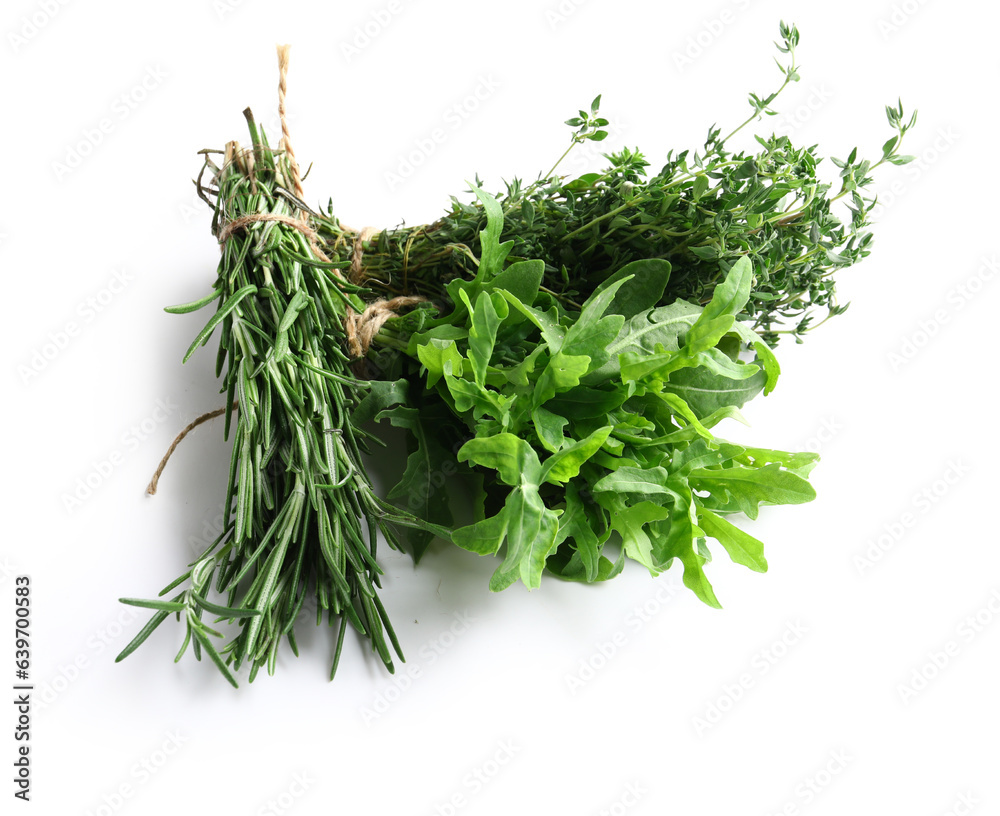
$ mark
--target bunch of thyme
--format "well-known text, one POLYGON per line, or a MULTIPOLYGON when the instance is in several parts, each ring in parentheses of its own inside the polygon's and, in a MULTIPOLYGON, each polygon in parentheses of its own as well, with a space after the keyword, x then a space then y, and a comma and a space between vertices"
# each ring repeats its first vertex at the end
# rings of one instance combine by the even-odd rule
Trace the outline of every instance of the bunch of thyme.
MULTIPOLYGON (((885 142, 878 160, 860 159, 855 147, 844 160, 832 159, 839 171, 839 184, 824 182, 816 172, 822 161, 815 146, 795 147, 787 136, 754 134, 758 152, 732 152, 728 146, 733 137, 764 116, 775 115, 774 100, 799 77, 795 54, 800 32, 782 22, 777 47, 786 62, 776 61, 783 77, 779 87, 767 95, 750 94, 751 115, 726 135, 711 126, 701 151, 669 151, 660 171, 648 176, 649 161, 639 150, 626 148, 605 155, 607 168, 572 178, 556 175, 560 163, 577 144, 605 139, 607 121, 599 115, 600 96, 567 123, 574 131, 569 148, 549 171, 527 186, 515 177, 498 197, 504 212, 503 240, 512 240, 511 260, 540 259, 546 263, 543 287, 576 309, 597 287, 630 261, 653 258, 668 259, 673 271, 662 304, 679 299, 706 304, 723 271, 744 255, 754 262, 755 282, 744 315, 772 347, 784 333, 798 340, 813 327, 816 309, 826 310, 824 320, 847 309, 837 302, 834 273, 866 257, 871 249, 870 216, 875 203, 872 172, 885 163, 904 164, 913 158, 899 153, 904 134, 916 123, 915 115, 906 120, 902 106, 885 108, 894 135, 885 142), (842 222, 833 205, 845 198, 848 220, 842 222)), ((449 279, 474 275, 486 216, 480 200, 465 203, 452 196, 452 207, 434 223, 386 230, 363 242, 366 271, 391 291, 440 297, 449 279)), ((343 227, 330 209, 312 222, 332 251, 351 247, 357 236, 343 227)))

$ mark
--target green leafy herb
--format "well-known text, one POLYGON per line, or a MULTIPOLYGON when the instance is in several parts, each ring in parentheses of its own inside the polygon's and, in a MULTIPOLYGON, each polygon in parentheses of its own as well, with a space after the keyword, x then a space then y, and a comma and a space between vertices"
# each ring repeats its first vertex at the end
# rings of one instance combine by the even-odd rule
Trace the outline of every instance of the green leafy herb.
MULTIPOLYGON (((556 574, 587 581, 605 580, 617 572, 602 552, 612 530, 620 536, 624 554, 658 575, 676 559, 684 566, 684 583, 709 605, 719 605, 704 571, 706 538, 716 538, 734 561, 761 572, 766 568, 761 543, 722 516, 739 511, 754 519, 761 504, 798 504, 815 496, 804 475, 815 456, 748 449, 717 438, 708 428, 778 379, 775 356, 752 331, 736 327, 750 294, 754 265, 745 255, 733 264, 704 307, 681 301, 665 307, 656 306, 671 269, 664 261, 635 261, 573 311, 539 286, 521 286, 517 295, 499 285, 514 279, 501 266, 481 264, 472 286, 453 286, 464 305, 444 319, 456 330, 443 340, 440 322, 407 338, 406 350, 420 366, 426 386, 464 422, 471 437, 458 452, 458 459, 484 471, 497 509, 490 514, 484 497, 475 523, 453 530, 453 543, 480 555, 502 554, 490 587, 503 589, 516 580, 536 589, 551 558, 556 574), (739 358, 748 341, 758 349, 753 363, 739 358), (607 313, 616 304, 625 314, 607 313)), ((475 188, 489 217, 480 239, 485 257, 501 257, 502 212, 489 194, 475 188)))

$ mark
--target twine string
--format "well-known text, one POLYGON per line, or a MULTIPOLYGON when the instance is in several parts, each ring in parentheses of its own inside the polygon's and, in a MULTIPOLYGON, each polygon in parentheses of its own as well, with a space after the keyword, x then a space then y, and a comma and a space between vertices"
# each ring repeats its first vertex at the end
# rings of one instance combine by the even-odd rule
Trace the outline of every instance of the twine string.
MULTIPOLYGON (((226 408, 220 408, 199 416, 185 427, 172 442, 159 464, 146 490, 147 494, 156 495, 159 480, 171 456, 180 443, 189 433, 202 424, 225 413, 226 408)), ((238 408, 238 402, 234 400, 233 407, 238 408)))
POLYGON ((279 68, 278 107, 282 136, 279 145, 287 155, 295 194, 304 201, 304 195, 298 163, 291 145, 289 130, 286 114, 286 106, 285 101, 287 90, 287 77, 289 58, 290 44, 277 45, 277 51, 279 68))

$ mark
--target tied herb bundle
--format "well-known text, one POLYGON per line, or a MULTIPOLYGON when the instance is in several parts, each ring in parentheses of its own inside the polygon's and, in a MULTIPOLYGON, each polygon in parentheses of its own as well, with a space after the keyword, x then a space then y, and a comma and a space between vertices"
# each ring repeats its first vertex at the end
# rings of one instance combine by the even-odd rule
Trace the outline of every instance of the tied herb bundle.
MULTIPOLYGON (((556 174, 558 167, 579 144, 604 141, 608 122, 599 113, 600 96, 566 123, 574 130, 570 145, 550 170, 528 185, 515 178, 499 198, 505 218, 500 241, 512 241, 510 260, 541 259, 545 265, 542 287, 576 310, 597 286, 630 261, 657 258, 667 260, 673 269, 661 302, 666 305, 678 298, 705 305, 727 267, 745 255, 755 264, 751 293, 741 315, 773 347, 784 334, 798 340, 824 320, 847 309, 837 302, 834 274, 868 256, 871 247, 870 216, 876 198, 869 193, 874 171, 886 164, 902 165, 914 158, 900 153, 903 137, 916 121, 915 114, 907 120, 901 103, 884 109, 892 132, 876 160, 864 159, 854 147, 844 159, 830 158, 836 169, 836 183, 823 180, 819 172, 822 161, 817 146, 795 147, 787 136, 753 134, 758 152, 730 151, 729 142, 753 123, 778 112, 772 104, 790 84, 799 80, 796 51, 800 36, 795 26, 780 24, 781 84, 768 94, 749 94, 750 115, 727 134, 712 125, 701 151, 668 151, 660 172, 648 174, 649 162, 639 150, 626 148, 605 155, 607 168, 568 179, 556 174), (836 213, 839 201, 847 220, 836 213)), ((368 238, 342 226, 331 210, 313 222, 325 242, 335 247, 363 242, 366 271, 373 280, 390 282, 388 291, 446 298, 444 286, 450 279, 475 275, 478 237, 487 220, 482 201, 462 202, 453 196, 451 209, 434 223, 386 230, 368 238)))
MULTIPOLYGON (((185 312, 219 301, 217 311, 194 341, 185 360, 220 328, 217 375, 223 375, 227 437, 236 418, 223 533, 205 553, 156 600, 122 599, 156 613, 118 658, 129 655, 171 612, 183 617, 197 657, 204 650, 235 686, 232 670, 249 663, 251 680, 264 664, 273 672, 283 637, 296 649, 293 628, 309 596, 339 631, 333 664, 335 672, 349 621, 392 671, 390 647, 403 658, 378 591, 377 537, 419 559, 435 536, 478 554, 501 556, 489 588, 539 587, 544 571, 574 581, 597 582, 616 576, 630 558, 657 575, 678 559, 685 584, 709 605, 720 606, 705 571, 713 538, 737 564, 766 571, 762 543, 728 519, 737 513, 755 519, 762 505, 806 503, 816 495, 807 480, 817 456, 729 443, 714 432, 749 400, 774 389, 780 370, 772 348, 783 333, 801 341, 819 308, 840 315, 832 273, 868 255, 871 171, 885 163, 904 164, 899 145, 916 118, 905 120, 902 105, 886 108, 893 134, 874 163, 849 153, 835 186, 819 180, 816 147, 795 148, 786 137, 757 137, 758 153, 733 153, 725 146, 732 136, 767 113, 780 92, 796 79, 797 29, 781 24, 782 85, 767 96, 750 95, 751 116, 725 137, 713 126, 701 152, 669 154, 661 172, 647 176, 648 161, 634 149, 606 155, 607 169, 570 179, 555 174, 561 160, 529 186, 515 180, 496 198, 475 182, 469 204, 458 201, 434 224, 361 233, 307 207, 283 116, 287 49, 279 49, 282 141, 273 151, 247 110, 251 146, 228 145, 221 168, 207 152, 198 190, 214 210, 213 230, 223 247, 214 291, 200 301, 167 311, 185 312), (407 464, 400 482, 382 500, 368 478, 362 455, 378 437, 372 419, 407 430, 407 464), (473 521, 457 526, 439 477, 454 472, 473 491, 473 521), (236 621, 239 633, 220 649, 205 615, 236 621), (833 211, 846 198, 847 224, 833 211), (208 599, 213 589, 226 595, 225 605, 208 599)), ((574 130, 570 147, 606 137, 598 99, 567 122, 574 130)))
POLYGON ((414 525, 447 538, 449 532, 394 508, 375 493, 361 456, 366 434, 349 416, 371 384, 354 376, 345 344, 344 323, 364 310, 359 287, 351 285, 313 242, 313 231, 300 219, 292 190, 301 188, 296 165, 272 152, 246 110, 253 145, 247 154, 231 143, 224 165, 216 175, 214 231, 223 246, 213 293, 196 302, 166 309, 173 313, 191 312, 218 300, 220 306, 189 347, 185 361, 220 328, 216 370, 226 392, 225 435, 229 439, 233 414, 237 414, 222 533, 188 570, 163 590, 162 597, 183 584, 187 587, 168 600, 122 599, 124 603, 157 610, 150 622, 117 658, 128 656, 171 612, 184 617, 188 631, 177 657, 178 661, 191 642, 199 659, 203 649, 235 687, 234 670, 249 663, 251 681, 263 665, 273 674, 280 642, 285 637, 297 653, 293 627, 310 594, 314 597, 317 619, 340 627, 330 676, 336 672, 348 622, 370 642, 389 671, 393 671, 392 651, 403 656, 378 594, 380 569, 376 560, 378 534, 398 547, 395 525, 414 525), (212 642, 223 635, 203 621, 205 613, 240 622, 241 633, 220 650, 212 642), (209 601, 212 586, 229 597, 225 606, 209 601))

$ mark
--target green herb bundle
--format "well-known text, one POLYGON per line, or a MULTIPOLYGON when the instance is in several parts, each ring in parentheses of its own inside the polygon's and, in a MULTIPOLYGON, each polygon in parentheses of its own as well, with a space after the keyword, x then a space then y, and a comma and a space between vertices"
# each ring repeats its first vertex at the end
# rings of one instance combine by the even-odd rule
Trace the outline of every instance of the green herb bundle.
MULTIPOLYGON (((426 309, 394 320, 396 340, 411 325, 405 352, 420 363, 417 375, 473 436, 457 451, 457 460, 474 465, 481 476, 476 521, 451 533, 455 544, 479 554, 505 553, 489 585, 499 591, 519 579, 530 589, 539 586, 544 569, 568 579, 591 582, 617 576, 627 555, 657 575, 676 558, 684 565, 684 583, 709 605, 719 605, 702 567, 709 558, 705 537, 717 538, 735 562, 759 571, 766 569, 762 544, 724 518, 737 511, 755 519, 760 504, 802 503, 816 495, 805 479, 817 456, 737 446, 715 437, 711 429, 723 419, 738 417, 738 408, 758 392, 772 390, 780 372, 774 354, 752 329, 735 320, 747 303, 753 272, 746 256, 732 265, 705 308, 685 301, 657 307, 668 280, 670 265, 661 260, 632 261, 596 291, 576 312, 539 287, 545 270, 540 260, 504 264, 511 244, 499 244, 503 215, 497 200, 478 190, 488 215, 477 275, 471 280, 456 278, 447 286, 453 311, 444 317, 425 319, 426 309), (614 531, 622 545, 614 562, 601 553, 614 531), (754 348, 755 362, 740 360, 741 349, 749 343, 754 348)), ((393 420, 391 406, 378 415, 393 420)), ((412 455, 423 462, 428 455, 418 450, 412 455)), ((449 525, 448 515, 430 520, 449 525)))
POLYGON ((226 399, 225 435, 229 438, 233 413, 237 414, 222 533, 208 550, 160 594, 187 586, 170 600, 123 599, 125 603, 157 610, 151 621, 118 657, 126 657, 172 612, 184 617, 188 631, 177 660, 191 641, 198 656, 203 649, 235 686, 231 669, 249 663, 251 680, 263 665, 273 674, 279 644, 285 636, 296 651, 293 626, 311 593, 318 618, 340 628, 331 672, 336 671, 348 622, 370 641, 388 670, 393 671, 391 648, 402 655, 378 593, 380 569, 376 560, 378 535, 397 547, 395 525, 413 525, 446 537, 449 532, 395 509, 375 493, 360 452, 366 435, 349 416, 371 384, 354 376, 344 344, 344 319, 354 308, 363 309, 358 287, 348 284, 333 266, 317 259, 295 205, 281 195, 295 172, 271 151, 247 111, 253 149, 226 163, 215 177, 217 192, 213 230, 222 240, 222 256, 213 293, 199 301, 166 310, 184 314, 219 300, 218 309, 189 347, 185 361, 220 328, 216 375, 222 374, 226 399), (202 620, 204 613, 241 621, 241 633, 220 650, 212 642, 222 635, 202 620), (213 585, 229 598, 225 607, 208 600, 213 585))
MULTIPOLYGON (((777 113, 772 103, 799 76, 794 53, 800 37, 796 27, 780 24, 781 85, 765 95, 749 94, 750 116, 727 134, 712 126, 701 151, 669 151, 660 171, 648 176, 645 154, 629 148, 605 155, 607 168, 568 179, 555 172, 572 149, 586 141, 603 142, 608 122, 599 113, 600 96, 566 123, 575 130, 569 147, 550 170, 528 186, 515 178, 499 198, 505 217, 500 241, 512 241, 510 260, 541 259, 545 264, 542 289, 556 295, 567 307, 577 309, 601 283, 630 261, 658 258, 670 261, 672 273, 661 302, 665 306, 678 298, 705 305, 726 268, 743 256, 755 264, 751 292, 741 316, 773 346, 784 333, 799 340, 814 327, 817 310, 833 317, 846 309, 837 302, 834 273, 866 257, 871 250, 872 172, 884 164, 906 164, 914 157, 900 154, 902 140, 917 118, 906 118, 901 104, 885 108, 892 135, 884 144, 877 160, 863 159, 854 147, 844 160, 833 158, 839 179, 833 185, 818 173, 822 161, 817 146, 795 147, 787 136, 754 134, 758 152, 731 152, 729 142, 756 120, 777 113), (842 202, 846 222, 837 214, 837 202, 842 202)), ((479 235, 487 220, 481 201, 463 202, 453 196, 451 209, 434 223, 386 230, 363 242, 366 269, 373 282, 390 291, 445 297, 444 284, 451 279, 476 274, 479 235)), ((329 246, 352 246, 360 237, 342 226, 331 210, 313 222, 329 246)))
MULTIPOLYGON (((704 570, 714 539, 737 564, 766 571, 762 543, 730 520, 737 513, 755 519, 762 505, 802 503, 816 495, 807 480, 817 456, 732 444, 714 433, 750 399, 773 390, 781 372, 772 349, 782 333, 801 341, 819 307, 839 315, 832 274, 869 254, 872 169, 909 160, 898 149, 915 116, 905 122, 902 106, 886 108, 893 135, 873 163, 850 151, 835 186, 818 179, 816 147, 795 148, 786 137, 757 137, 759 153, 732 153, 725 145, 735 133, 768 113, 781 90, 796 79, 797 29, 781 24, 782 86, 765 97, 750 94, 751 116, 725 138, 713 126, 701 152, 669 154, 661 172, 647 176, 648 161, 636 150, 607 154, 607 169, 570 179, 555 174, 560 162, 530 185, 514 180, 499 197, 470 184, 475 200, 454 205, 435 223, 362 234, 345 227, 331 210, 316 214, 305 205, 286 134, 275 152, 249 116, 251 148, 228 150, 221 168, 205 153, 211 181, 197 186, 214 211, 213 230, 224 247, 212 295, 175 311, 189 311, 219 300, 217 311, 191 346, 188 357, 220 328, 217 374, 224 375, 227 439, 236 415, 224 532, 202 556, 155 601, 124 600, 156 610, 153 618, 118 658, 128 655, 172 612, 184 617, 197 657, 204 650, 235 685, 231 668, 274 669, 280 640, 287 637, 295 651, 293 627, 309 596, 316 598, 317 618, 339 626, 334 672, 348 622, 366 638, 391 672, 391 648, 402 657, 378 594, 377 537, 419 559, 435 536, 482 555, 501 556, 489 588, 539 587, 544 572, 579 582, 607 581, 633 559, 655 575, 680 561, 684 583, 709 605, 720 605, 704 570), (380 433, 373 420, 406 429, 409 449, 402 479, 382 500, 367 475, 363 454, 380 433), (473 520, 457 525, 439 478, 453 472, 473 491, 473 520), (205 614, 238 621, 238 634, 218 649, 205 614), (847 224, 833 213, 839 199, 846 199, 847 224), (208 600, 213 589, 226 595, 225 605, 208 600)), ((573 146, 606 137, 598 99, 570 121, 573 146)))

